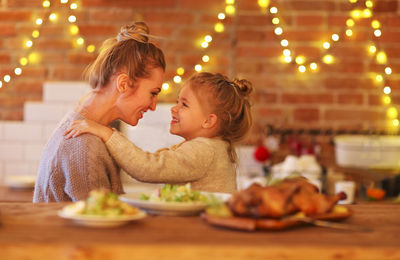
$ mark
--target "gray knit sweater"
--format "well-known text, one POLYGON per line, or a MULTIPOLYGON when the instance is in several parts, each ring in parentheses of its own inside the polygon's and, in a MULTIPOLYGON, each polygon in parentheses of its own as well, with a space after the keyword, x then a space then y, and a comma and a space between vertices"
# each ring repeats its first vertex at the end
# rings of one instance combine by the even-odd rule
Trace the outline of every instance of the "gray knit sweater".
POLYGON ((41 157, 35 189, 34 193, 33 202, 44 202, 75 201, 85 199, 88 195, 89 191, 99 188, 105 188, 119 194, 123 193, 123 189, 119 175, 120 169, 110 155, 101 139, 96 136, 89 134, 85 134, 78 137, 66 140, 63 135, 64 131, 68 128, 71 122, 78 119, 84 119, 84 117, 74 111, 64 117, 46 145, 41 157))
POLYGON ((198 138, 175 145, 170 148, 161 149, 154 153, 150 153, 142 150, 117 131, 115 131, 106 143, 108 149, 113 157, 121 167, 132 177, 142 182, 181 184, 190 182, 192 189, 213 192, 220 192, 231 193, 236 191, 236 173, 234 165, 230 160, 227 150, 228 143, 218 138, 198 138))

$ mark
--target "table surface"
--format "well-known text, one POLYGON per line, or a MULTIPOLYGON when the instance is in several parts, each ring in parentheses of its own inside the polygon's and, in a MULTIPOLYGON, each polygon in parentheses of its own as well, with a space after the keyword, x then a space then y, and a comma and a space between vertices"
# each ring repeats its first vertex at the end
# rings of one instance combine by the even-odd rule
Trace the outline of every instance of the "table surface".
MULTIPOLYGON (((306 225, 282 231, 262 231, 252 232, 238 231, 210 226, 197 216, 187 217, 155 216, 150 215, 143 220, 131 222, 124 226, 111 228, 96 228, 84 227, 57 216, 57 211, 68 203, 40 203, 4 201, 0 203, 0 259, 126 259, 129 255, 129 259, 255 259, 393 259, 400 259, 400 205, 388 203, 362 203, 348 206, 354 214, 343 222, 373 228, 372 232, 345 231, 306 225)), ((23 199, 22 193, 27 191, 13 191, 15 193, 22 192, 20 197, 14 194, 15 198, 23 199)))

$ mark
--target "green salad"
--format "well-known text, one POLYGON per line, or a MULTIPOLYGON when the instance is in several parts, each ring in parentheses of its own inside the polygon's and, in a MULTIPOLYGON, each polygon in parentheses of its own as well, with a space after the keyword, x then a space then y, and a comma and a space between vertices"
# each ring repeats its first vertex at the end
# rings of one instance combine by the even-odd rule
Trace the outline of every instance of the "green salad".
POLYGON ((155 191, 149 195, 141 194, 140 199, 149 201, 158 202, 203 202, 207 204, 212 203, 216 198, 212 194, 206 195, 197 190, 192 190, 190 183, 183 185, 177 185, 165 184, 164 186, 160 187, 155 191))
POLYGON ((115 216, 132 215, 136 214, 139 210, 119 200, 118 195, 114 193, 107 190, 94 190, 89 193, 89 197, 85 200, 82 200, 74 203, 63 208, 63 213, 70 215, 91 215, 112 217, 115 216))

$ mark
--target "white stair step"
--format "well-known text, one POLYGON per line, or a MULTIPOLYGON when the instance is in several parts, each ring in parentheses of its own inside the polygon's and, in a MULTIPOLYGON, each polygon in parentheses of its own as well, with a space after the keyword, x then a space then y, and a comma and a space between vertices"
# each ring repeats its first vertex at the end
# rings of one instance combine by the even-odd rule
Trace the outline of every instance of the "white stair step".
POLYGON ((24 105, 24 120, 27 122, 59 122, 65 115, 69 111, 73 109, 76 105, 68 104, 46 103, 28 101, 24 105))
POLYGON ((91 89, 88 83, 79 81, 74 81, 66 82, 45 82, 43 88, 43 98, 44 102, 69 102, 69 103, 73 102, 74 104, 79 101, 81 97, 83 97, 86 93, 90 92, 91 89))

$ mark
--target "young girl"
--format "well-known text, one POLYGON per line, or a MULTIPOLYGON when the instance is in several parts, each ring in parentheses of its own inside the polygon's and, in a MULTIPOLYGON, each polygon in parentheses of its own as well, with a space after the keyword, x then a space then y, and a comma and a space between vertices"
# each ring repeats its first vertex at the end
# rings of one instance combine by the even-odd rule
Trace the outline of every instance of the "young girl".
POLYGON ((85 133, 89 133, 99 136, 105 143, 112 156, 116 161, 131 177, 144 182, 180 184, 190 182, 193 189, 214 192, 224 192, 231 193, 236 190, 236 172, 234 163, 237 159, 233 145, 244 137, 251 125, 252 121, 249 99, 249 95, 252 91, 252 85, 246 80, 236 80, 231 81, 223 75, 202 72, 194 75, 184 85, 179 95, 176 105, 171 108, 172 119, 170 125, 170 133, 183 137, 185 141, 170 148, 163 148, 154 153, 144 152, 120 133, 104 126, 88 120, 76 120, 65 133, 66 138, 74 137, 85 133))

